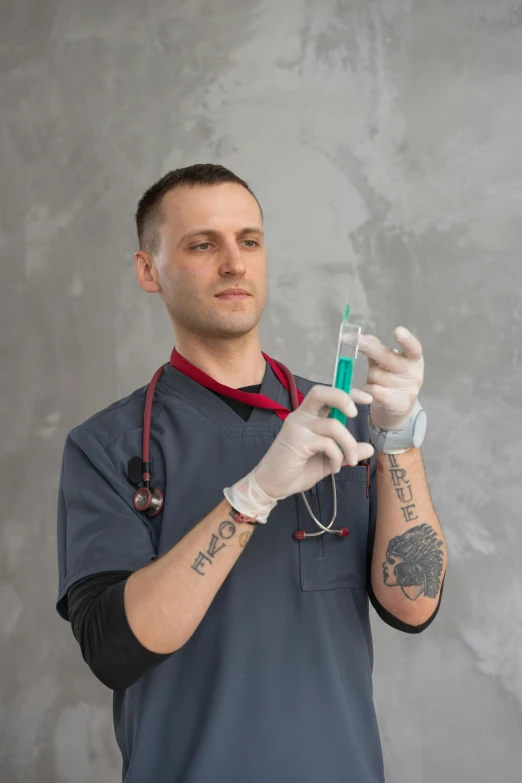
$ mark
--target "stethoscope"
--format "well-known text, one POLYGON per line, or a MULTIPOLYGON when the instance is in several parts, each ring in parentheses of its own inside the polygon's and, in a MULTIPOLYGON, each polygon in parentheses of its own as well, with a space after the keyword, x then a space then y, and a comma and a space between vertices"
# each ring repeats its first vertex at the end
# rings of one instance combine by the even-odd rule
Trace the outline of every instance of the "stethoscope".
MULTIPOLYGON (((164 494, 160 488, 151 488, 150 455, 150 439, 152 408, 154 395, 157 384, 164 370, 164 364, 155 373, 149 385, 146 396, 144 415, 142 439, 142 456, 137 479, 133 483, 143 482, 143 486, 136 491, 133 498, 133 506, 139 512, 144 513, 149 519, 157 516, 164 507, 164 494)), ((324 526, 315 516, 304 493, 300 493, 310 515, 320 530, 312 533, 301 530, 295 531, 293 535, 294 539, 301 540, 330 533, 342 537, 349 536, 348 528, 331 529, 337 514, 337 498, 335 478, 333 472, 331 476, 332 484, 333 510, 332 518, 328 526, 324 526)), ((274 360, 275 363, 285 375, 289 386, 292 410, 296 410, 299 406, 296 384, 293 375, 283 364, 274 360)), ((133 457, 129 462, 129 473, 136 472, 136 462, 141 458, 133 457)))

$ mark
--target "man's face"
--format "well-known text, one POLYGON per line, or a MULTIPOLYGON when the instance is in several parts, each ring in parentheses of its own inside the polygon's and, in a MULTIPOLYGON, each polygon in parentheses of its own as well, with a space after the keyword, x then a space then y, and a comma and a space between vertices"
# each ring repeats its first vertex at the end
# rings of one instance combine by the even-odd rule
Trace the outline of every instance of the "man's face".
POLYGON ((206 337, 232 338, 246 334, 256 327, 262 315, 267 299, 267 265, 260 209, 254 197, 241 185, 233 182, 209 186, 180 187, 166 194, 162 201, 163 220, 159 230, 161 239, 160 251, 155 258, 162 298, 175 327, 206 337), (228 299, 217 295, 229 288, 246 290, 249 297, 228 299))

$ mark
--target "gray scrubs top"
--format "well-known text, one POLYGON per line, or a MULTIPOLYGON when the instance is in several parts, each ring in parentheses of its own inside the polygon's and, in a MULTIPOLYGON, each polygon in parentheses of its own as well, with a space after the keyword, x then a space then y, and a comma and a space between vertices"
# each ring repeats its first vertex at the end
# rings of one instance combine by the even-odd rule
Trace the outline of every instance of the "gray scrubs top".
MULTIPOLYGON (((113 708, 116 736, 123 758, 124 783, 318 783, 383 783, 383 762, 372 695, 373 656, 366 582, 376 528, 375 454, 371 462, 371 491, 366 498, 366 467, 345 467, 336 476, 338 511, 335 527, 347 526, 351 534, 344 539, 330 534, 298 542, 292 537, 295 529, 317 530, 299 494, 281 501, 252 538, 215 597, 197 630, 185 645, 127 689, 114 692, 113 708)), ((223 499, 222 490, 244 476, 260 461, 284 423, 271 411, 255 408, 246 422, 222 400, 168 364, 155 392, 151 436, 152 485, 165 491, 164 511, 152 520, 133 510, 134 487, 127 477, 129 457, 140 455, 146 386, 100 412, 70 432, 65 443, 58 504, 59 612, 67 620, 67 589, 76 581, 101 571, 139 569, 170 549, 223 499)), ((332 515, 332 488, 329 476, 306 494, 312 507, 326 525, 332 515)), ((290 408, 290 397, 267 363, 261 393, 290 408)), ((358 441, 368 441, 368 406, 359 406, 359 415, 346 424, 358 441)), ((296 376, 297 387, 306 395, 314 383, 296 376)))

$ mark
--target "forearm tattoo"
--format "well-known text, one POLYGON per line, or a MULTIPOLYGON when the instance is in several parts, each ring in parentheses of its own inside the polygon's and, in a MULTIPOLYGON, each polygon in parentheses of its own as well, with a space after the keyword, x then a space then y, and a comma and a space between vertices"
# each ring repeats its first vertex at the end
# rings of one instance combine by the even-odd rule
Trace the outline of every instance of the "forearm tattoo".
POLYGON ((245 547, 251 535, 251 532, 247 531, 246 531, 242 533, 241 534, 239 538, 240 545, 243 549, 245 547))
MULTIPOLYGON (((427 524, 419 524, 406 532, 391 539, 388 544, 385 561, 382 565, 385 585, 389 587, 399 587, 408 599, 415 600, 423 595, 430 598, 437 598, 440 590, 443 565, 443 543, 433 528, 427 524)), ((388 464, 394 490, 401 505, 401 510, 406 524, 419 518, 415 504, 413 488, 405 469, 398 464, 396 455, 389 454, 388 464)), ((385 472, 384 466, 379 460, 377 466, 381 474, 385 472)))
MULTIPOLYGON (((413 489, 411 484, 406 475, 406 470, 399 465, 395 455, 389 453, 388 457, 389 469, 392 480, 395 493, 400 503, 406 504, 400 508, 402 512, 406 523, 418 519, 418 515, 416 515, 416 507, 413 501, 413 489)), ((384 467, 380 461, 377 466, 380 472, 384 473, 384 467)))
MULTIPOLYGON (((233 538, 236 533, 236 524, 230 520, 224 520, 219 525, 218 534, 212 533, 205 553, 200 550, 191 566, 192 569, 201 576, 205 576, 205 568, 208 564, 212 565, 214 558, 219 551, 227 546, 226 541, 233 538)), ((252 532, 246 531, 240 534, 239 542, 241 547, 245 548, 252 532)))
POLYGON ((423 595, 429 598, 437 598, 440 590, 441 583, 440 579, 443 567, 442 541, 438 537, 432 527, 426 524, 421 524, 402 534, 391 539, 388 545, 385 561, 382 565, 383 569, 384 583, 389 587, 399 586, 408 599, 415 600, 423 595))

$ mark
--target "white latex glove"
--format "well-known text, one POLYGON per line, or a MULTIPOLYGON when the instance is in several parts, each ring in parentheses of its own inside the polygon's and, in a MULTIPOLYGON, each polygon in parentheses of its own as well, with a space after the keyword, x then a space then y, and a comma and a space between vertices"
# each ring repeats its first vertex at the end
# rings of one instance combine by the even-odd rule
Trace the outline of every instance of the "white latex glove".
POLYGON ((371 395, 355 388, 349 393, 328 386, 316 385, 308 393, 299 407, 288 415, 278 435, 258 465, 246 476, 231 487, 224 490, 225 496, 234 508, 249 516, 257 516, 260 522, 266 522, 268 515, 278 501, 298 492, 303 492, 331 473, 338 473, 343 465, 356 465, 359 461, 370 458, 374 452, 373 446, 366 442, 358 443, 346 427, 336 420, 327 418, 332 408, 336 408, 352 419, 358 412, 355 403, 364 404, 372 403, 371 395))
POLYGON ((401 354, 387 347, 375 335, 360 335, 359 351, 368 357, 367 383, 362 387, 374 397, 370 408, 370 417, 373 424, 382 430, 397 430, 406 422, 414 408, 424 379, 424 362, 422 344, 406 327, 397 327, 394 332, 395 339, 403 349, 401 354))

